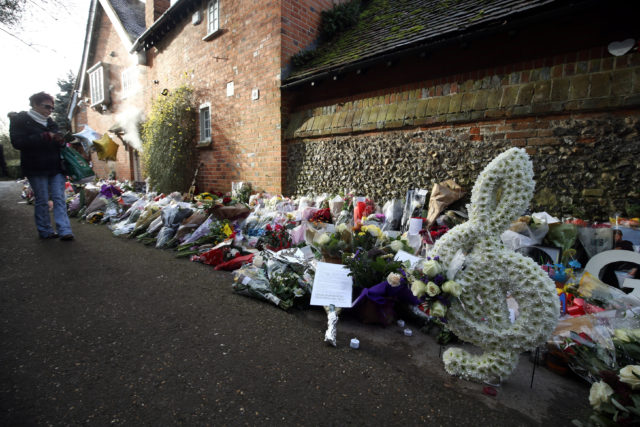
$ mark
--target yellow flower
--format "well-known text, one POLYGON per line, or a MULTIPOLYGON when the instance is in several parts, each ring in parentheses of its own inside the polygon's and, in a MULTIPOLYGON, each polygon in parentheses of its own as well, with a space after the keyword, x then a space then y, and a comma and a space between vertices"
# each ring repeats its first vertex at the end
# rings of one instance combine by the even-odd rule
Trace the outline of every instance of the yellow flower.
POLYGON ((226 223, 222 231, 228 238, 233 232, 233 231, 229 225, 227 224, 226 223))

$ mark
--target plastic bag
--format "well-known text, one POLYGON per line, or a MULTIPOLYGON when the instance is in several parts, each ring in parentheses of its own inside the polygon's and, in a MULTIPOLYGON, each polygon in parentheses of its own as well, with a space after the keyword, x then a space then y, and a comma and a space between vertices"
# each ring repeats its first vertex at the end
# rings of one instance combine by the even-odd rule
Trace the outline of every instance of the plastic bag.
POLYGON ((345 202, 343 198, 339 196, 336 196, 328 202, 331 215, 333 221, 335 224, 338 217, 343 209, 345 202))
POLYGON ((91 168, 89 164, 78 152, 71 148, 64 146, 60 151, 61 157, 63 161, 66 174, 70 177, 72 182, 80 184, 93 181, 95 178, 95 173, 91 168))
POLYGON ((394 199, 386 202, 383 207, 382 211, 385 216, 385 220, 381 230, 386 231, 393 230, 395 231, 399 231, 401 227, 402 216, 403 212, 403 199, 394 199))
POLYGON ((609 228, 578 227, 578 235, 581 243, 587 253, 588 257, 590 258, 603 251, 613 249, 613 230, 609 228))
POLYGON ((422 217, 422 211, 426 202, 428 191, 424 189, 414 189, 409 191, 408 189, 404 205, 401 223, 401 231, 407 231, 410 218, 415 217, 422 217))
POLYGON ((577 226, 573 224, 561 223, 549 224, 549 230, 545 238, 549 242, 553 245, 562 249, 564 252, 573 247, 576 242, 578 234, 577 226))

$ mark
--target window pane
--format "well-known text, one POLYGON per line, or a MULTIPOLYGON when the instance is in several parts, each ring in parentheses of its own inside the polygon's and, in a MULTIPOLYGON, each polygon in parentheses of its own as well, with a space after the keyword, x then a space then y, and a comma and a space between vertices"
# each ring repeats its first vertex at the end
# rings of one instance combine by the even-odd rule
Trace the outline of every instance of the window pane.
POLYGON ((211 134, 210 107, 204 107, 200 109, 200 140, 205 141, 210 140, 211 134))
POLYGON ((217 0, 209 1, 207 13, 208 21, 208 32, 209 34, 217 31, 218 27, 219 5, 217 0))

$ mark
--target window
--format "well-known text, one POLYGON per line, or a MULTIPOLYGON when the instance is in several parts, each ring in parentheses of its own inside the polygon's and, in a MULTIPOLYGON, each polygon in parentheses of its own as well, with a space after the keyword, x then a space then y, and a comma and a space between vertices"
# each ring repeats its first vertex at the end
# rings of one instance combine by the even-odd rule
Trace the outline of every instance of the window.
POLYGON ((210 0, 207 6, 207 35, 210 35, 218 31, 219 27, 219 0, 210 0))
POLYGON ((199 114, 200 130, 200 144, 211 142, 211 125, 210 104, 206 103, 200 106, 199 114))
POLYGON ((122 91, 122 98, 125 98, 136 93, 137 87, 137 71, 136 67, 131 67, 124 70, 121 75, 122 91))
POLYGON ((91 106, 96 106, 102 104, 109 104, 109 93, 107 89, 108 69, 108 65, 101 62, 100 61, 87 71, 89 78, 90 90, 91 106))

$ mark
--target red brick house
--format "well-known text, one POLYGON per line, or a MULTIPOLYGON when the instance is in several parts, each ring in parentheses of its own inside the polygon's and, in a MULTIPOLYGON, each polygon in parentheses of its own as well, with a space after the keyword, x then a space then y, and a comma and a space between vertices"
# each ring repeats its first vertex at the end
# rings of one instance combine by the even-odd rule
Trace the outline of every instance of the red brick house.
MULTIPOLYGON (((500 151, 513 145, 526 148, 534 162, 538 182, 534 206, 559 214, 600 217, 614 211, 624 212, 640 202, 640 171, 636 166, 640 151, 640 55, 636 44, 640 35, 628 2, 544 0, 404 0, 400 1, 364 0, 357 2, 351 26, 325 40, 318 39, 321 14, 346 1, 319 1, 181 0, 175 1, 145 0, 145 28, 132 43, 127 56, 112 46, 118 31, 105 6, 140 8, 136 0, 93 0, 94 26, 85 49, 85 71, 101 61, 109 65, 123 58, 138 60, 140 90, 131 100, 121 100, 113 90, 106 112, 75 113, 76 126, 86 121, 99 132, 118 125, 113 116, 128 103, 147 111, 153 99, 185 82, 195 88, 202 121, 198 152, 204 166, 198 180, 200 190, 229 191, 231 181, 250 181, 256 189, 294 194, 352 189, 379 199, 402 197, 408 188, 430 188, 433 183, 452 177, 468 189, 483 166, 500 151), (307 62, 299 58, 293 68, 291 57, 305 48, 307 62)), ((86 77, 79 87, 80 99, 90 96, 90 83, 86 77)))
POLYGON ((136 0, 92 0, 90 8, 81 67, 76 82, 76 91, 73 96, 70 111, 74 131, 81 131, 86 124, 101 134, 108 133, 120 147, 115 161, 99 161, 94 151, 91 155, 94 170, 101 177, 107 177, 112 172, 120 179, 142 180, 142 176, 139 159, 140 142, 137 127, 138 117, 143 115, 146 92, 143 84, 145 80, 144 55, 131 54, 131 49, 135 41, 144 30, 144 4, 136 0))
MULTIPOLYGON (((185 83, 191 86, 196 94, 201 130, 197 143, 200 162, 204 164, 199 172, 198 186, 201 191, 230 191, 232 181, 250 181, 254 188, 281 193, 283 176, 282 121, 280 87, 282 70, 292 54, 315 39, 321 11, 333 7, 334 1, 229 1, 180 0, 171 3, 165 0, 148 0, 144 3, 134 0, 93 0, 82 69, 78 81, 78 99, 90 98, 83 106, 72 109, 76 129, 80 130, 85 122, 101 133, 121 127, 116 116, 132 106, 148 112, 152 103, 165 89, 169 91, 185 83), (108 65, 109 84, 103 84, 111 95, 104 108, 92 99, 90 73, 97 64, 108 65), (126 99, 118 95, 125 61, 137 70, 138 88, 134 96, 126 99), (120 36, 121 27, 127 27, 122 16, 128 12, 132 21, 143 16, 145 30, 129 41, 120 36)), ((119 150, 116 174, 122 178, 133 177, 132 162, 126 163, 126 150, 119 150)), ((107 170, 94 160, 98 174, 104 176, 107 170)), ((114 138, 121 146, 126 144, 114 138)))

